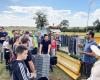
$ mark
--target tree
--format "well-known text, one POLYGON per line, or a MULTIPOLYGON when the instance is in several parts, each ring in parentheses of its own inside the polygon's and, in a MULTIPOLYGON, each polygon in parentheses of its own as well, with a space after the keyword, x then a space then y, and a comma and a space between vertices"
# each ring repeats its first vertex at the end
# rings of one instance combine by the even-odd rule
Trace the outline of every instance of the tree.
POLYGON ((65 27, 69 26, 69 21, 67 20, 62 20, 60 24, 61 27, 65 27))
POLYGON ((64 28, 60 28, 61 32, 67 32, 68 30, 68 28, 66 27, 62 27, 64 28))
POLYGON ((95 29, 98 33, 100 30, 100 22, 98 18, 93 24, 95 28, 95 29))
POLYGON ((48 25, 47 14, 46 16, 43 12, 39 11, 35 13, 36 15, 36 17, 32 18, 36 20, 35 22, 37 27, 37 28, 41 29, 48 25))

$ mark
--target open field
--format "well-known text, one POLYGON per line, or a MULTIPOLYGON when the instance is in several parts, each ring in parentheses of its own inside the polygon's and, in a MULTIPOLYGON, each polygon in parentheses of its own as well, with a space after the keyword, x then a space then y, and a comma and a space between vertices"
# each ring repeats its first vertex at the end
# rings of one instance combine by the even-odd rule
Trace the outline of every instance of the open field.
MULTIPOLYGON (((84 32, 61 32, 61 34, 68 35, 80 35, 85 36, 87 34, 84 32)), ((98 32, 99 33, 95 33, 96 38, 97 37, 100 37, 100 33, 98 32)))
MULTIPOLYGON (((62 35, 77 35, 86 36, 86 33, 84 32, 85 33, 81 32, 61 32, 62 35)), ((100 33, 95 33, 95 39, 98 45, 99 43, 100 45, 100 33)))

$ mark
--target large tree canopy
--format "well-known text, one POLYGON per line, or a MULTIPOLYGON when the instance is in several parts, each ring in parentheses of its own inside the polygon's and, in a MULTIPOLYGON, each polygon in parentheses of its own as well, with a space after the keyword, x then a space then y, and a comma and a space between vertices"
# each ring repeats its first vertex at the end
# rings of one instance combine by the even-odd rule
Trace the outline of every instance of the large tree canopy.
POLYGON ((43 12, 39 11, 35 13, 36 15, 36 17, 32 19, 35 19, 35 21, 37 28, 41 29, 48 25, 47 14, 46 16, 43 12))
POLYGON ((62 20, 60 24, 61 27, 65 27, 69 26, 69 21, 67 20, 62 20))

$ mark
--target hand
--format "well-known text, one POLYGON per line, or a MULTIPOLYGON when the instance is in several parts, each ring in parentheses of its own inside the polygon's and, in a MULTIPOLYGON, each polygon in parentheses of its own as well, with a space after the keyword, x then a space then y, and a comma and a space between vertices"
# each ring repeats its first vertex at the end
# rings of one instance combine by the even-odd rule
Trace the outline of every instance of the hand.
POLYGON ((36 72, 32 73, 31 74, 31 78, 36 78, 36 72))
POLYGON ((38 53, 38 55, 41 55, 41 53, 38 53))
POLYGON ((47 55, 50 56, 50 54, 47 55))
POLYGON ((78 53, 83 54, 84 54, 84 51, 81 51, 78 53))
POLYGON ((80 43, 79 42, 77 46, 80 48, 82 48, 84 46, 80 43))

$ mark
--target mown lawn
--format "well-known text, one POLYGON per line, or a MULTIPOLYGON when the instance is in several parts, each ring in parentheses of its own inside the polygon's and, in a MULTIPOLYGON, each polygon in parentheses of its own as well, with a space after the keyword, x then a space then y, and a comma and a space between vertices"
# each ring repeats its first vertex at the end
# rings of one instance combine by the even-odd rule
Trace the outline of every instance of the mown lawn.
POLYGON ((10 80, 9 73, 9 71, 7 71, 4 64, 2 63, 0 63, 0 80, 10 80))
MULTIPOLYGON (((80 35, 85 36, 87 34, 84 32, 61 32, 61 34, 72 35, 80 35)), ((97 37, 100 37, 100 33, 95 33, 96 38, 97 37)))

